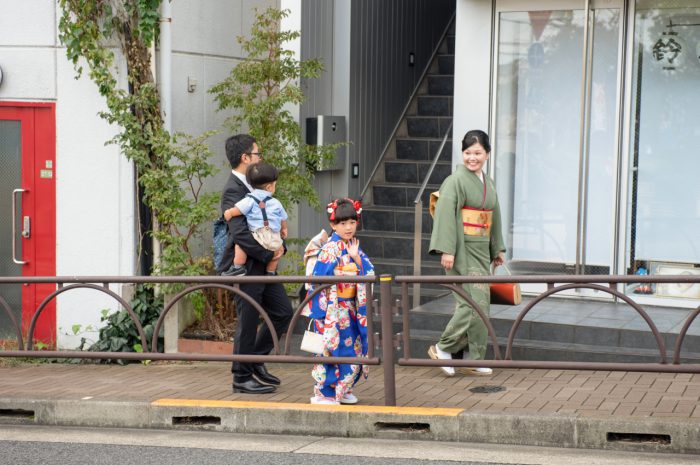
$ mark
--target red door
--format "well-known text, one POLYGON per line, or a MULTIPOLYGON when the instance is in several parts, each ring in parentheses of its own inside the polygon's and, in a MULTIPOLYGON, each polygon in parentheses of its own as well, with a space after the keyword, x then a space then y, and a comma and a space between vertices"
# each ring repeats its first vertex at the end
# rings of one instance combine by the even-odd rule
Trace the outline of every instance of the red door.
MULTIPOLYGON (((55 104, 46 103, 0 102, 0 276, 55 276, 55 104)), ((36 284, 32 285, 0 285, 0 294, 8 304, 21 326, 25 335, 35 311, 40 304, 56 287, 51 284, 36 284)), ((56 326, 55 303, 53 302, 43 312, 37 323, 34 338, 53 347, 56 340, 56 326)), ((15 339, 10 317, 0 308, 0 339, 15 339)))

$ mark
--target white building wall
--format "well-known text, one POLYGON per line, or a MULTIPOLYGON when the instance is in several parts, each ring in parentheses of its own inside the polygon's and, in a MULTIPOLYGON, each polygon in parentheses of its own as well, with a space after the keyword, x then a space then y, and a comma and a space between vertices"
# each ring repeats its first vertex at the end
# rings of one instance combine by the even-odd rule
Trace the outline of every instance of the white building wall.
MULTIPOLYGON (((133 169, 115 146, 105 147, 104 142, 112 137, 116 131, 96 114, 106 108, 103 99, 87 75, 76 80, 73 65, 66 60, 65 49, 58 41, 57 22, 61 12, 54 0, 35 0, 31 2, 8 0, 0 0, 0 58, 6 79, 0 89, 0 99, 12 101, 47 101, 56 103, 56 274, 60 276, 83 275, 131 275, 134 271, 134 256, 133 169)), ((72 290, 57 297, 57 343, 60 348, 74 348, 79 344, 81 336, 93 341, 98 336, 96 331, 84 331, 91 326, 98 329, 101 309, 117 309, 116 301, 95 290, 72 290), (78 334, 74 334, 73 325, 81 325, 78 334)), ((119 285, 111 290, 120 293, 119 285)))
MULTIPOLYGON (((0 100, 17 101, 48 101, 56 103, 56 272, 58 276, 87 275, 133 275, 136 271, 136 226, 133 167, 121 154, 116 146, 104 146, 117 132, 96 114, 107 107, 86 72, 79 80, 57 37, 60 8, 55 0, 0 0, 0 62, 5 76, 0 91, 0 100)), ((253 8, 280 7, 276 0, 245 1, 203 0, 198 2, 172 1, 173 62, 172 67, 173 130, 197 135, 206 130, 220 130, 209 142, 215 156, 214 162, 222 171, 208 182, 208 190, 219 191, 226 181, 229 170, 224 151, 224 141, 230 134, 221 126, 227 114, 216 111, 216 105, 208 91, 211 86, 223 79, 241 58, 242 53, 236 37, 248 32, 254 18, 253 8), (188 77, 198 80, 194 92, 188 92, 188 77)), ((99 291, 78 289, 61 294, 57 301, 57 343, 60 348, 75 348, 84 336, 90 341, 96 340, 102 309, 113 311, 119 307, 114 300, 99 291), (73 325, 81 325, 78 334, 74 334, 73 325)), ((210 247, 209 235, 205 232, 202 248, 210 247)), ((114 285, 111 290, 119 294, 122 287, 114 285)))
MULTIPOLYGON (((198 135, 205 131, 214 130, 219 131, 208 140, 213 154, 212 162, 221 170, 207 182, 206 191, 219 192, 223 187, 230 173, 230 167, 225 155, 224 145, 231 132, 222 125, 231 112, 217 112, 217 103, 208 91, 213 86, 228 76, 231 70, 244 56, 236 37, 248 34, 255 17, 254 8, 262 11, 268 7, 281 7, 278 0, 204 0, 196 2, 172 1, 172 75, 173 131, 198 135), (188 89, 188 79, 196 81, 196 86, 191 93, 188 89)), ((211 229, 204 227, 203 240, 199 246, 201 252, 211 247, 211 229)))
POLYGON ((462 163, 461 140, 465 133, 472 129, 481 129, 488 132, 490 117, 489 95, 491 72, 492 2, 480 0, 457 0, 455 27, 456 31, 455 44, 454 99, 453 107, 455 110, 453 120, 453 168, 462 163))

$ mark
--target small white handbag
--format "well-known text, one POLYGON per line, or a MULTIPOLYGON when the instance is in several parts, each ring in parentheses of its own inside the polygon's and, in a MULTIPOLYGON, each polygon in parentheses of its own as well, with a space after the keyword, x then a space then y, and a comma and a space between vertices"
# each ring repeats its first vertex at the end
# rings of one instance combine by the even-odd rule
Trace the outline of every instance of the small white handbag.
POLYGON ((303 351, 319 355, 323 355, 324 347, 323 335, 319 333, 316 333, 311 330, 311 326, 315 320, 311 319, 308 327, 305 331, 303 337, 300 348, 303 351))

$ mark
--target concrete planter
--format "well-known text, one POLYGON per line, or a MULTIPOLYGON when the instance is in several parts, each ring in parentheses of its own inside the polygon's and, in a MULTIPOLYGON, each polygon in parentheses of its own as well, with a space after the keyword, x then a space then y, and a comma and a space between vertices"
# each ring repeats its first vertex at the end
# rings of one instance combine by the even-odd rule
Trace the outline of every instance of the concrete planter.
POLYGON ((177 352, 182 353, 197 353, 223 355, 231 355, 233 352, 233 342, 207 340, 199 339, 192 339, 178 338, 177 343, 177 352))
MULTIPOLYGON (((186 328, 195 322, 196 318, 193 306, 186 298, 182 298, 169 311, 164 320, 164 349, 165 353, 175 353, 180 352, 179 347, 179 342, 180 336, 184 330, 186 328)), ((172 301, 173 295, 165 295, 165 307, 172 301)))

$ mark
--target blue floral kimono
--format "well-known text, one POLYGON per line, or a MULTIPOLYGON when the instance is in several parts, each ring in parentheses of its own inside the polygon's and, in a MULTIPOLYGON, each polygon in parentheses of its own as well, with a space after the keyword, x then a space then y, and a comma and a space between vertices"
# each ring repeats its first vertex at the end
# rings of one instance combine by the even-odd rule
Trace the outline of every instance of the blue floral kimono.
MULTIPOLYGON (((347 283, 339 283, 322 291, 313 298, 302 314, 314 319, 314 331, 324 335, 324 356, 348 357, 367 356, 367 284, 347 283)), ((335 232, 320 250, 313 272, 313 276, 339 276, 374 275, 374 269, 366 254, 359 250, 362 266, 358 266, 349 256, 344 243, 335 232)), ((337 402, 350 392, 362 374, 367 377, 367 367, 362 365, 350 365, 316 364, 311 371, 315 382, 314 393, 316 397, 334 398, 337 402)), ((315 286, 311 286, 308 292, 313 292, 315 286)))

